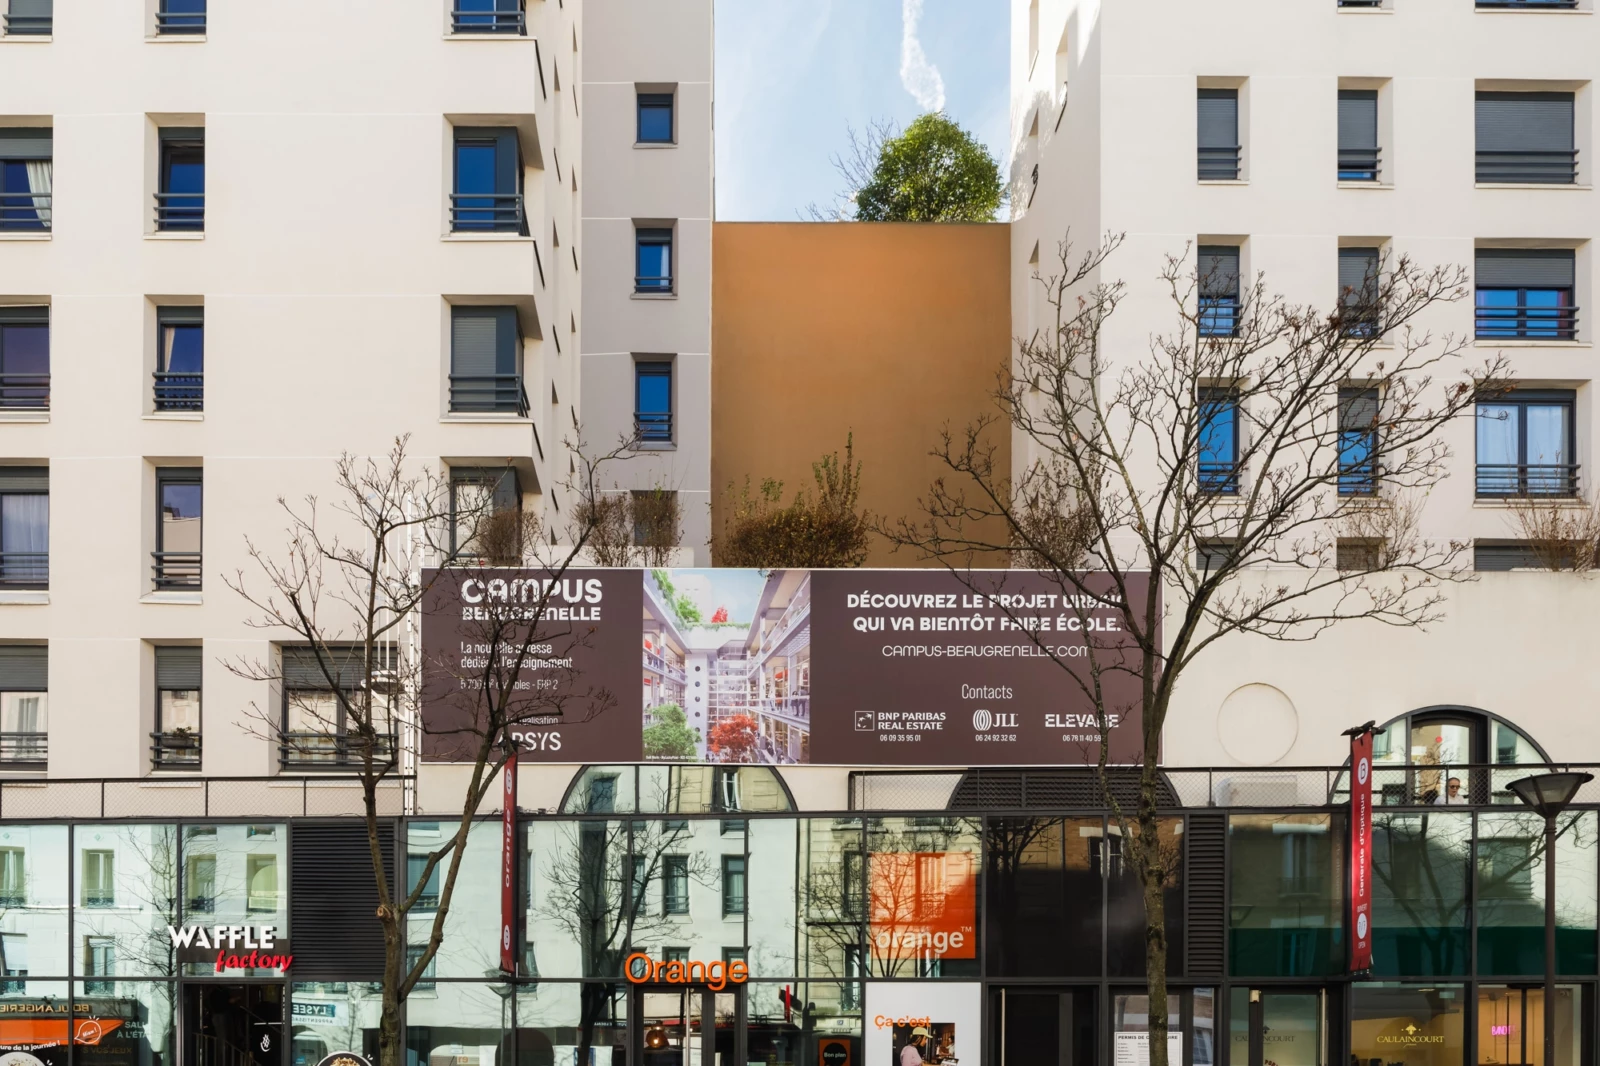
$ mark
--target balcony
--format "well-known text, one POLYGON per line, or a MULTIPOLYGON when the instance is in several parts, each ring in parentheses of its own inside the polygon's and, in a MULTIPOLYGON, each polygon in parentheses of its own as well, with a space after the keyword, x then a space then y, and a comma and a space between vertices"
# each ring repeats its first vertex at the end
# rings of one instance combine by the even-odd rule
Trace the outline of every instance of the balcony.
POLYGON ((158 770, 198 770, 201 765, 201 735, 191 732, 152 732, 151 736, 152 767, 158 770))
POLYGON ((49 410, 49 373, 0 373, 0 409, 20 409, 49 410))
POLYGON ((1518 303, 1495 306, 1481 304, 1476 307, 1475 334, 1479 340, 1520 339, 1571 341, 1576 339, 1578 307, 1518 303))
POLYGON ((1238 180, 1240 171, 1241 145, 1231 146, 1201 146, 1198 150, 1198 181, 1225 181, 1238 180))
POLYGON ((155 219, 157 230, 163 232, 204 232, 204 207, 205 193, 158 192, 153 194, 156 202, 155 219))
POLYGON ((1478 464, 1476 468, 1476 494, 1478 498, 1529 498, 1534 497, 1573 498, 1579 494, 1579 464, 1478 464))
POLYGON ((521 374, 487 375, 452 375, 450 377, 450 409, 452 413, 487 413, 514 414, 520 417, 528 417, 530 406, 521 374))
POLYGON ((463 5, 458 2, 453 6, 451 16, 451 28, 453 34, 487 34, 526 35, 526 16, 520 5, 516 11, 490 11, 463 5))
POLYGON ((48 232, 51 228, 53 194, 49 193, 15 192, 0 192, 0 231, 13 232, 48 232))
POLYGON ((45 768, 48 760, 48 734, 44 732, 2 732, 0 736, 0 765, 9 768, 45 768))
MULTIPOLYGON (((279 753, 280 767, 285 770, 316 770, 334 768, 361 768, 366 751, 366 742, 361 736, 318 732, 284 732, 280 734, 279 753)), ((376 734, 372 739, 372 753, 374 764, 381 766, 394 765, 398 741, 395 733, 376 734)))
POLYGON ((35 590, 48 588, 48 552, 0 551, 0 589, 35 590))
POLYGON ((1200 462, 1198 466, 1199 470, 1199 486, 1201 491, 1212 494, 1233 495, 1239 493, 1239 469, 1237 463, 1227 462, 1200 462))
POLYGON ((1338 181, 1376 182, 1379 178, 1381 151, 1378 147, 1366 148, 1348 148, 1340 147, 1338 151, 1338 181))
POLYGON ((671 443, 673 439, 673 421, 671 413, 651 412, 635 412, 635 426, 637 439, 642 443, 671 443))
POLYGON ((452 232, 495 232, 528 235, 523 196, 518 194, 451 193, 450 219, 452 232))
POLYGON ((152 552, 154 582, 156 590, 197 590, 201 589, 202 563, 202 552, 152 552))
POLYGON ((1495 150, 1477 149, 1476 154, 1476 182, 1483 184, 1574 184, 1577 179, 1577 150, 1495 150))
POLYGON ((153 373, 154 383, 154 405, 156 411, 203 411, 203 373, 181 372, 158 372, 153 373))

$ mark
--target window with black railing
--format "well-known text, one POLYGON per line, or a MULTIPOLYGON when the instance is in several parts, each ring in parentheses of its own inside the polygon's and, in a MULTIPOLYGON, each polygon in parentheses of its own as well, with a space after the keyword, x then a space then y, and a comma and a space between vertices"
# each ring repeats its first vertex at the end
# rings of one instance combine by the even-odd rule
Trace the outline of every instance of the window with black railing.
POLYGON ((48 127, 0 127, 0 231, 45 233, 51 229, 53 197, 53 130, 48 127))
POLYGON ((155 647, 156 703, 155 730, 152 734, 152 765, 157 769, 196 770, 201 766, 201 699, 202 649, 198 646, 163 646, 155 647))
POLYGON ((204 406, 204 308, 199 306, 170 306, 157 308, 157 360, 153 388, 154 409, 159 412, 200 412, 204 406))
POLYGON ((1492 9, 1524 9, 1528 10, 1551 9, 1560 9, 1575 10, 1579 8, 1579 0, 1476 0, 1476 7, 1492 9))
POLYGON ((521 336, 515 307, 452 306, 451 369, 449 377, 449 410, 453 413, 529 416, 530 406, 524 386, 521 336))
POLYGON ((1342 8, 1381 8, 1384 4, 1385 0, 1337 0, 1337 7, 1342 8))
POLYGON ((524 0, 454 0, 451 11, 451 27, 453 33, 471 35, 485 34, 526 35, 527 30, 524 0))
POLYGON ((635 292, 643 294, 669 294, 673 292, 673 229, 664 227, 638 227, 636 231, 636 261, 635 292))
POLYGON ((522 504, 520 480, 515 469, 509 465, 497 467, 452 467, 450 471, 449 496, 450 512, 450 550, 470 559, 480 558, 484 555, 520 555, 520 529, 510 538, 485 534, 499 517, 519 514, 522 504))
POLYGON ((1481 498, 1575 497, 1579 490, 1579 466, 1573 460, 1576 445, 1573 413, 1576 393, 1570 390, 1514 389, 1501 394, 1480 397, 1476 407, 1476 495, 1481 498))
POLYGON ((160 232, 203 232, 205 217, 205 156, 204 129, 191 127, 164 127, 159 131, 160 153, 157 191, 155 195, 155 229, 160 232))
POLYGON ((1339 295, 1337 306, 1340 331, 1344 336, 1354 338, 1373 338, 1381 335, 1381 249, 1374 247, 1348 247, 1339 249, 1338 264, 1339 295))
POLYGON ((49 308, 44 306, 0 306, 0 410, 48 410, 50 394, 50 341, 49 308))
POLYGON ((21 590, 49 588, 49 469, 41 466, 0 466, 0 588, 21 590))
POLYGON ((307 771, 349 769, 367 765, 388 766, 396 761, 398 744, 393 715, 395 678, 393 650, 379 645, 369 671, 360 646, 328 646, 320 653, 308 646, 286 646, 281 651, 283 694, 279 740, 279 761, 281 769, 307 771))
POLYGON ((156 15, 156 28, 159 35, 200 35, 206 32, 207 0, 158 0, 156 15))
POLYGON ((1577 181, 1578 153, 1575 141, 1575 95, 1570 92, 1517 92, 1481 91, 1476 94, 1476 182, 1483 184, 1572 184, 1577 181))
POLYGON ((1241 149, 1238 121, 1238 90, 1227 88, 1200 88, 1197 100, 1198 130, 1198 180, 1237 180, 1241 172, 1241 149))
POLYGON ((1237 246, 1202 246, 1197 249, 1198 310, 1197 329, 1201 337, 1224 338, 1235 337, 1239 333, 1241 305, 1240 272, 1241 253, 1237 246))
POLYGON ((1476 255, 1475 336, 1481 340, 1576 341, 1579 309, 1574 302, 1575 280, 1575 255, 1569 249, 1479 249, 1476 255))
POLYGON ((1215 494, 1230 495, 1239 492, 1239 396, 1236 390, 1225 388, 1206 388, 1199 391, 1198 483, 1202 491, 1215 494))
POLYGON ((1379 181, 1381 154, 1378 143, 1378 91, 1374 89, 1340 89, 1338 93, 1338 121, 1337 176, 1339 181, 1374 182, 1379 181))
POLYGON ((53 29, 53 10, 54 0, 9 0, 8 8, 4 14, 4 31, 8 36, 49 36, 53 29))
POLYGON ((1370 496, 1376 494, 1378 485, 1378 461, 1380 398, 1377 388, 1342 388, 1339 393, 1338 490, 1342 496, 1370 496))
POLYGON ((46 767, 48 751, 48 646, 41 644, 0 644, 0 764, 13 768, 33 769, 46 767))
POLYGON ((154 587, 159 591, 198 591, 202 585, 202 535, 203 471, 199 468, 162 467, 157 469, 157 525, 152 567, 154 587))
POLYGON ((635 426, 637 438, 641 443, 670 444, 673 440, 673 363, 665 361, 642 362, 635 363, 635 426))
POLYGON ((518 135, 514 129, 457 127, 454 132, 454 173, 450 207, 451 231, 461 233, 503 233, 528 236, 522 189, 522 165, 518 135))

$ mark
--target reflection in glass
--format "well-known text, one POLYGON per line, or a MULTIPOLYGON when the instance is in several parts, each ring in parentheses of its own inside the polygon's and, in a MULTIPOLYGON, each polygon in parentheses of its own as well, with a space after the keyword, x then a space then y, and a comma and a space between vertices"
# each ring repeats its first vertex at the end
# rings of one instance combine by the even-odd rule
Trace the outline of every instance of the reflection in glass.
POLYGON ((176 1066, 173 985, 169 983, 121 980, 114 983, 81 981, 76 990, 74 1027, 76 1035, 74 1059, 77 1066, 176 1066))
MULTIPOLYGON (((1530 1066, 1544 1066, 1544 991, 1542 987, 1522 988, 1481 984, 1478 989, 1477 1014, 1478 1059, 1480 1064, 1526 1063, 1530 1066)), ((1578 986, 1558 985, 1556 991, 1556 1066, 1575 1066, 1579 1061, 1582 1035, 1581 992, 1578 986)))
POLYGON ((377 1061, 382 999, 380 985, 363 983, 297 983, 293 984, 290 1010, 292 1066, 314 1066, 332 1052, 353 1050, 364 1054, 372 1063, 377 1061))
MULTIPOLYGON (((287 827, 282 823, 191 825, 182 826, 182 859, 185 878, 182 896, 183 924, 272 926, 280 935, 287 935, 287 827)), ((181 968, 189 975, 212 975, 212 963, 186 963, 181 968)), ((230 975, 278 976, 274 970, 229 970, 230 975)))
POLYGON ((1321 976, 1343 969, 1343 819, 1329 814, 1274 814, 1270 815, 1237 815, 1230 817, 1230 952, 1234 974, 1252 976, 1321 976))
POLYGON ((1468 813, 1377 813, 1373 829, 1373 970, 1379 975, 1465 975, 1469 964, 1467 878, 1470 858, 1471 817, 1468 813))
POLYGON ((439 982, 435 996, 408 1000, 406 1015, 407 1061, 415 1066, 500 1066, 513 1060, 510 1038, 512 986, 505 983, 439 982))
MULTIPOLYGON (((49 1066, 68 1066, 69 1003, 68 987, 65 981, 30 980, 24 990, 7 989, 0 993, 0 1012, 7 1024, 0 1028, 0 1057, 10 1059, 12 1055, 27 1055, 49 1066)), ((64 964, 66 947, 63 941, 55 949, 64 964)), ((31 1066, 29 1059, 21 1057, 20 1062, 31 1066)))
POLYGON ((986 955, 989 973, 1006 976, 1097 976, 1100 971, 1103 880, 1093 845, 1103 841, 1103 818, 1063 819, 1030 817, 989 819, 986 830, 987 890, 985 894, 988 934, 986 955))
POLYGON ((936 816, 868 818, 866 869, 867 962, 869 977, 977 977, 977 900, 982 827, 976 819, 936 816))
POLYGON ((68 882, 67 827, 63 825, 34 826, 10 824, 0 826, 0 950, 7 986, 19 994, 33 992, 37 982, 21 981, 31 973, 47 976, 67 974, 69 937, 67 927, 68 882))
MULTIPOLYGON (((500 863, 501 825, 485 821, 473 824, 458 873, 440 945, 433 959, 436 977, 480 978, 499 969, 500 863)), ((440 849, 454 837, 455 823, 413 822, 407 826, 407 869, 411 879, 419 875, 424 863, 412 861, 440 849)), ((421 905, 407 914, 407 941, 414 947, 425 946, 432 932, 436 909, 421 905)), ((436 868, 437 876, 428 881, 436 898, 447 874, 450 857, 447 853, 436 868)), ((415 887, 415 880, 408 880, 407 891, 415 887)))
MULTIPOLYGON (((1541 975, 1544 969, 1545 882, 1544 869, 1544 820, 1530 812, 1481 814, 1475 867, 1478 929, 1478 973, 1502 975, 1541 975)), ((1596 969, 1596 817, 1594 812, 1571 812, 1561 818, 1558 825, 1555 910, 1558 972, 1566 974, 1593 974, 1596 969)))
MULTIPOLYGON (((1106 862, 1107 892, 1107 961, 1111 976, 1142 977, 1147 972, 1145 944, 1145 916, 1142 886, 1132 862, 1121 861, 1120 848, 1107 847, 1101 854, 1111 861, 1106 862)), ((1181 970, 1184 956, 1183 857, 1183 819, 1163 817, 1158 824, 1158 854, 1162 869, 1169 973, 1181 970)), ((1120 828, 1113 819, 1107 826, 1107 835, 1101 843, 1108 845, 1123 845, 1120 828)), ((1137 834, 1138 826, 1130 826, 1137 834)))
MULTIPOLYGON (((76 870, 81 905, 75 913, 74 938, 79 973, 101 977, 172 977, 176 972, 168 925, 178 925, 176 826, 168 825, 78 825, 75 830, 76 870)), ((110 981, 93 984, 95 993, 109 995, 114 991, 110 981)))
MULTIPOLYGON (((593 1062, 604 1065, 608 1055, 613 1066, 620 1066, 626 1059, 628 994, 621 987, 591 983, 581 984, 548 983, 519 986, 515 997, 518 1062, 530 1066, 593 1062)), ((732 1063, 731 1056, 722 1061, 732 1063)))
POLYGON ((1460 985, 1421 986, 1390 983, 1358 983, 1351 986, 1351 1054, 1354 1062, 1401 1063, 1405 1066, 1463 1066, 1465 1039, 1464 991, 1460 985))

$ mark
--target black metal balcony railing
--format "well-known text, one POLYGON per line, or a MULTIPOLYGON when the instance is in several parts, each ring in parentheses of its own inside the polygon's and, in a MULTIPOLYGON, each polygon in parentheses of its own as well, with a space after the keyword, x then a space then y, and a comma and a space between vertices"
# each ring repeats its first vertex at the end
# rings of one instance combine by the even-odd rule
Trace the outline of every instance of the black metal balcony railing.
POLYGON ((1237 464, 1232 462, 1199 462, 1199 484, 1202 491, 1210 493, 1230 495, 1239 493, 1239 469, 1237 464))
MULTIPOLYGON (((279 753, 280 767, 284 769, 315 769, 360 766, 366 754, 366 740, 358 735, 311 732, 284 732, 280 734, 279 753)), ((393 734, 378 734, 371 738, 371 751, 374 761, 379 764, 393 764, 397 750, 397 737, 393 734)))
POLYGON ((48 587, 48 552, 0 551, 0 588, 13 589, 43 589, 48 587))
POLYGON ((1375 306, 1358 303, 1348 303, 1340 309, 1339 322, 1340 330, 1343 336, 1353 338, 1371 338, 1382 334, 1380 309, 1375 306))
POLYGON ((34 15, 19 15, 7 13, 3 16, 6 35, 49 35, 52 31, 52 14, 34 15))
POLYGON ((0 409, 35 409, 44 410, 49 408, 49 391, 50 375, 46 373, 0 373, 0 409))
POLYGON ((1377 8, 1382 6, 1383 0, 1337 0, 1337 6, 1343 8, 1377 8))
POLYGON ((48 734, 44 732, 2 732, 0 736, 0 764, 12 766, 19 765, 46 765, 48 756, 48 734))
POLYGON ((1344 462, 1340 464, 1338 475, 1338 493, 1347 496, 1371 496, 1376 494, 1378 483, 1378 470, 1375 462, 1369 460, 1364 462, 1344 462))
POLYGON ((450 377, 450 410, 455 413, 494 413, 515 414, 524 418, 529 414, 530 406, 521 375, 515 374, 493 375, 452 375, 450 377))
POLYGON ((0 192, 0 231, 50 231, 51 211, 53 195, 49 193, 0 192))
POLYGON ((639 293, 672 293, 673 276, 669 275, 635 275, 635 291, 639 293))
POLYGON ((1202 295, 1199 300, 1199 313, 1197 317, 1197 331, 1201 337, 1225 338, 1238 336, 1239 327, 1239 301, 1237 296, 1212 296, 1202 295))
POLYGON ((1497 8, 1558 9, 1578 9, 1578 0, 1477 0, 1476 6, 1480 8, 1497 8))
POLYGON ((204 34, 206 29, 206 15, 205 11, 195 12, 186 12, 158 10, 156 14, 157 32, 163 35, 173 34, 184 35, 193 35, 204 34))
POLYGON ((1373 182, 1378 181, 1381 151, 1378 147, 1364 148, 1351 148, 1339 147, 1338 152, 1338 181, 1362 181, 1373 182))
POLYGON ((501 232, 528 235, 523 194, 452 193, 450 212, 451 228, 453 232, 501 232))
POLYGON ((636 412, 635 417, 636 433, 639 441, 654 443, 670 443, 673 438, 673 421, 671 413, 656 413, 636 412))
POLYGON ((1476 182, 1484 184, 1571 184, 1577 181, 1577 150, 1496 150, 1478 149, 1476 153, 1476 182))
POLYGON ((184 193, 158 192, 154 194, 156 202, 155 215, 157 229, 161 231, 204 231, 204 205, 205 195, 201 193, 184 193))
POLYGON ((203 411, 203 373, 157 371, 153 373, 154 383, 154 403, 156 411, 203 411))
POLYGON ((464 9, 458 5, 452 9, 452 32, 456 34, 495 34, 526 35, 526 18, 524 10, 508 11, 488 11, 464 9))
POLYGON ((1475 331, 1477 339, 1522 339, 1570 341, 1576 339, 1576 326, 1579 307, 1573 306, 1559 307, 1519 304, 1500 306, 1479 305, 1476 309, 1475 331))
POLYGON ((201 588, 202 565, 202 552, 152 552, 154 583, 157 590, 193 590, 201 588))
POLYGON ((198 769, 201 765, 201 735, 190 732, 151 732, 152 766, 157 769, 198 769))
POLYGON ((1579 489, 1579 464, 1478 464, 1476 468, 1476 496, 1481 497, 1576 497, 1579 489))
POLYGON ((1198 150, 1198 180, 1238 180, 1240 167, 1241 146, 1233 146, 1201 146, 1198 150))

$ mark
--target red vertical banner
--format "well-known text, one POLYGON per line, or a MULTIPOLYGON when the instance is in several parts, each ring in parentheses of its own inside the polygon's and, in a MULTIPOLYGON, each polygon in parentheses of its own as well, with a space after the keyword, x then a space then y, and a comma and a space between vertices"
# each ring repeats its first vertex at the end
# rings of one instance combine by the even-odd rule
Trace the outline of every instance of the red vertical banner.
POLYGON ((516 975, 515 945, 517 900, 516 895, 516 871, 518 850, 516 840, 517 806, 517 753, 513 748, 503 768, 503 813, 500 969, 508 975, 516 975))
POLYGON ((1367 728, 1351 737, 1351 780, 1350 949, 1349 971, 1356 973, 1370 970, 1372 965, 1372 758, 1373 742, 1371 730, 1367 728))

